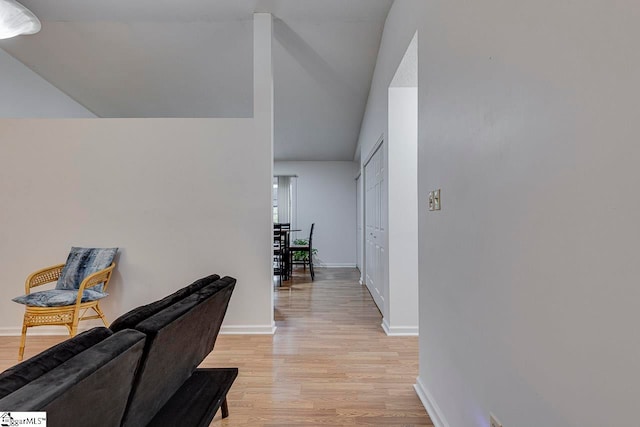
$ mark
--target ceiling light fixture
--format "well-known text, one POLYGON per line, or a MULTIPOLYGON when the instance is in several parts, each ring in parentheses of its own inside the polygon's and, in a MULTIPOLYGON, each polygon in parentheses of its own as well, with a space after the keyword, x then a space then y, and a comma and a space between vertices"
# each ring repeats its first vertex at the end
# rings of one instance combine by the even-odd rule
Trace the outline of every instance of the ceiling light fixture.
POLYGON ((5 39, 21 35, 35 34, 41 30, 41 24, 38 18, 28 9, 16 1, 12 0, 0 0, 0 39, 5 39))

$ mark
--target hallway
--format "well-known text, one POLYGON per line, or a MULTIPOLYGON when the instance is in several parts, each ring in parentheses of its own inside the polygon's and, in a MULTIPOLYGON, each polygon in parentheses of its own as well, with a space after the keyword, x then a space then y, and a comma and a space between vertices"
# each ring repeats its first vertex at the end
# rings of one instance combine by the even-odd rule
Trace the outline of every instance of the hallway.
POLYGON ((365 287, 358 284, 359 272, 351 268, 318 269, 313 283, 300 271, 295 274, 291 283, 276 289, 275 303, 277 332, 274 336, 241 336, 223 335, 218 338, 214 351, 201 366, 212 367, 238 366, 240 373, 228 396, 230 417, 222 422, 218 413, 212 426, 382 425, 387 426, 433 426, 413 388, 418 371, 418 339, 414 337, 387 337, 380 327, 381 316, 365 287))

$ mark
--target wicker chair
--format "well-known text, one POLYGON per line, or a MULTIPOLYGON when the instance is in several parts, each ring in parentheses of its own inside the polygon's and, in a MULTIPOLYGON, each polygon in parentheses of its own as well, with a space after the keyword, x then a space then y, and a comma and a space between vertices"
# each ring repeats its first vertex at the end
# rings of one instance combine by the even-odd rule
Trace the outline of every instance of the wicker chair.
POLYGON ((22 360, 26 341, 26 333, 28 327, 56 325, 66 326, 71 337, 76 336, 79 320, 101 319, 105 326, 109 327, 105 317, 99 306, 100 299, 108 294, 105 293, 116 263, 112 262, 110 266, 88 275, 82 279, 77 289, 62 292, 77 292, 74 303, 66 305, 40 306, 33 305, 28 302, 29 296, 33 296, 38 293, 30 294, 33 288, 57 281, 60 277, 65 264, 56 265, 39 270, 29 275, 25 283, 25 295, 14 299, 14 301, 25 304, 25 311, 22 329, 18 360, 22 360), (94 297, 88 297, 89 293, 94 297))

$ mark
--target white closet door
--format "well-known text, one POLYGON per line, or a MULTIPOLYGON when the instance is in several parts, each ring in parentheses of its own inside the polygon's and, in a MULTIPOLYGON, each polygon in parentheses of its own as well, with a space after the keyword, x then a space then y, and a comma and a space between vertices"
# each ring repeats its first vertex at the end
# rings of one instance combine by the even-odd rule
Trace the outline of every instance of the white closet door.
POLYGON ((363 215, 362 206, 362 190, 361 186, 363 178, 359 176, 356 181, 356 216, 357 214, 356 223, 357 228, 356 237, 357 240, 356 245, 356 266, 360 271, 362 280, 363 264, 362 260, 363 248, 363 228, 362 213, 363 215))
POLYGON ((388 296, 386 243, 387 239, 386 225, 387 219, 386 162, 383 143, 382 143, 365 166, 365 229, 366 237, 365 254, 366 284, 381 312, 385 314, 385 302, 388 296))

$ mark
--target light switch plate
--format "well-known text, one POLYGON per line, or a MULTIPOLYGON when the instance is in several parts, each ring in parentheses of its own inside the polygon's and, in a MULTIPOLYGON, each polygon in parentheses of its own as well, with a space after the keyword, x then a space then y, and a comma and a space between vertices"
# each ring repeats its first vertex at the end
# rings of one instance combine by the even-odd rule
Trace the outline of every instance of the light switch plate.
POLYGON ((434 192, 430 192, 429 195, 428 201, 428 205, 429 211, 434 211, 435 206, 434 201, 434 192))
POLYGON ((441 210, 441 198, 440 196, 441 190, 439 189, 433 192, 434 196, 433 195, 434 203, 434 210, 438 210, 437 211, 441 210))

